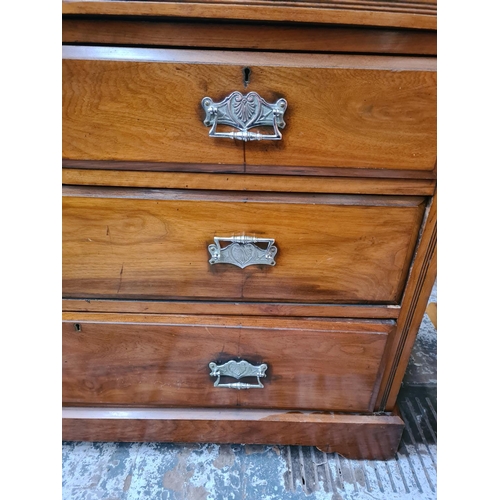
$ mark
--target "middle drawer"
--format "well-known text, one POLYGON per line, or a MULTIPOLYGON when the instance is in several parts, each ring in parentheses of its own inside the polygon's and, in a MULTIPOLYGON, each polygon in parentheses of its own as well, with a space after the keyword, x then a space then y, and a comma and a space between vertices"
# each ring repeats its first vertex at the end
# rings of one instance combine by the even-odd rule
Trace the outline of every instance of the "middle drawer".
POLYGON ((363 303, 395 304, 399 302, 414 250, 425 209, 425 197, 304 194, 280 194, 123 188, 67 187, 63 191, 63 295, 69 298, 175 299, 363 303), (263 241, 241 240, 243 235, 263 241))

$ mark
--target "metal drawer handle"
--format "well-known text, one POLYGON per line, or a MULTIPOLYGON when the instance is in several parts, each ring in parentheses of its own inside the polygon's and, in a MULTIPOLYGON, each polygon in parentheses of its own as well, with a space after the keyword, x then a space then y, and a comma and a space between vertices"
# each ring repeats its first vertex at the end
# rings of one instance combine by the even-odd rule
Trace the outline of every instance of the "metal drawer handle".
POLYGON ((273 245, 275 241, 274 239, 260 238, 245 236, 235 236, 233 237, 214 237, 214 244, 208 245, 208 250, 212 257, 209 261, 211 265, 220 263, 231 264, 243 268, 251 265, 262 264, 274 266, 276 263, 274 259, 277 253, 277 247, 273 245), (220 242, 230 242, 231 244, 221 248, 220 242), (257 243, 268 243, 265 249, 258 246, 257 243))
POLYGON ((262 364, 258 366, 255 366, 244 360, 238 361, 231 360, 219 366, 214 362, 210 362, 208 365, 211 371, 210 376, 218 377, 214 383, 214 387, 228 388, 240 390, 245 389, 260 388, 264 388, 264 387, 260 380, 261 377, 266 377, 265 373, 268 367, 267 364, 262 364), (239 382, 224 384, 220 383, 220 376, 229 376, 237 379, 238 380, 245 377, 257 377, 257 384, 251 384, 239 382))
POLYGON ((274 104, 270 104, 254 91, 244 95, 237 90, 218 103, 214 103, 210 97, 204 97, 201 102, 206 114, 204 124, 211 127, 208 137, 228 138, 246 141, 261 140, 281 140, 282 136, 279 130, 285 127, 283 116, 287 106, 287 101, 281 97, 274 104), (249 129, 261 126, 273 126, 275 135, 250 132, 249 129), (233 126, 239 132, 216 132, 217 124, 233 126))

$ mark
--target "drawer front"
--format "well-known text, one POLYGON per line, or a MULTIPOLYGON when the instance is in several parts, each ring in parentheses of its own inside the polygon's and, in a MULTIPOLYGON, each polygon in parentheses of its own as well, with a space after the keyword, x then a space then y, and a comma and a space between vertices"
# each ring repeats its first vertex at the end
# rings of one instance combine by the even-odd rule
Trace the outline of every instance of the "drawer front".
POLYGON ((203 124, 201 100, 207 93, 222 94, 227 87, 227 82, 240 81, 241 69, 230 65, 210 65, 186 63, 171 57, 161 62, 147 62, 147 52, 142 49, 108 49, 105 53, 90 47, 63 48, 63 53, 71 58, 63 58, 62 75, 63 112, 62 131, 63 159, 76 160, 109 160, 116 161, 186 163, 243 165, 243 144, 238 141, 216 142, 208 136, 208 130, 203 124), (75 52, 80 59, 71 59, 75 52))
MULTIPOLYGON (((190 299, 219 300, 369 303, 396 303, 400 300, 425 209, 425 199, 420 197, 278 194, 155 190, 124 188, 87 188, 65 187, 63 201, 63 295, 68 298, 190 299), (216 239, 244 235, 268 240, 268 243, 236 244, 217 260, 214 256, 216 239), (268 265, 262 255, 267 247, 275 247, 274 265, 268 265)), ((220 242, 220 247, 226 249, 232 243, 220 242)))
POLYGON ((228 317, 223 320, 203 317, 168 317, 124 315, 80 315, 66 314, 63 323, 63 403, 67 405, 89 404, 153 406, 233 407, 362 411, 371 411, 379 383, 381 362, 388 334, 393 328, 392 322, 331 320, 317 321, 228 317))
MULTIPOLYGON (((436 63, 434 58, 261 53, 90 47, 63 47, 63 158, 70 160, 106 160, 146 163, 135 168, 162 168, 157 163, 174 164, 178 170, 189 164, 189 169, 227 166, 236 169, 245 167, 247 172, 267 167, 301 168, 309 167, 383 169, 428 172, 434 170, 436 159, 436 63), (209 137, 209 128, 202 123, 206 116, 201 103, 206 96, 219 104, 234 91, 243 93, 254 92, 271 104, 283 98, 287 101, 281 140, 242 141, 209 137)), ((235 108, 224 108, 240 124, 254 122, 255 102, 238 101, 235 108)), ((217 132, 237 130, 226 125, 218 125, 217 132)))

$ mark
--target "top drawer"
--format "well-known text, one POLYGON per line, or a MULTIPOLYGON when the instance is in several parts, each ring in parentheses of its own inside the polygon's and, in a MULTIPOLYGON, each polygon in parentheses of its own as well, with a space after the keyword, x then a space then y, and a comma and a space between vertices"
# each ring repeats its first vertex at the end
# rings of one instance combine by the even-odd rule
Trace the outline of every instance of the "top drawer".
MULTIPOLYGON (((67 160, 109 160, 120 163, 104 163, 102 167, 183 170, 267 171, 279 173, 281 167, 290 170, 306 167, 381 169, 428 172, 434 170, 436 158, 436 62, 434 58, 231 52, 157 49, 88 47, 65 46, 63 52, 63 158, 67 160), (282 140, 249 142, 209 137, 209 129, 204 124, 205 113, 200 102, 206 96, 219 103, 234 91, 244 94, 254 91, 271 104, 282 98, 287 100, 282 140)), ((251 104, 244 112, 252 113, 251 104)))

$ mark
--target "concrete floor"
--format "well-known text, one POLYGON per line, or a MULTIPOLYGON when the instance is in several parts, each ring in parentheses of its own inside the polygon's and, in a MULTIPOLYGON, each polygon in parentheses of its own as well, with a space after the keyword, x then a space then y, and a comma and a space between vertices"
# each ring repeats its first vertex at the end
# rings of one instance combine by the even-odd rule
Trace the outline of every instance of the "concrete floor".
MULTIPOLYGON (((425 316, 418 335, 399 399, 400 409, 407 425, 396 457, 389 461, 368 461, 348 460, 334 453, 326 454, 313 447, 197 444, 143 443, 98 443, 64 442, 62 449, 62 478, 63 500, 131 500, 140 499, 163 500, 269 500, 306 499, 361 500, 424 499, 432 500, 436 499, 437 407, 436 353, 437 333, 429 318, 425 316)), ((437 302, 437 284, 429 301, 437 302)))

